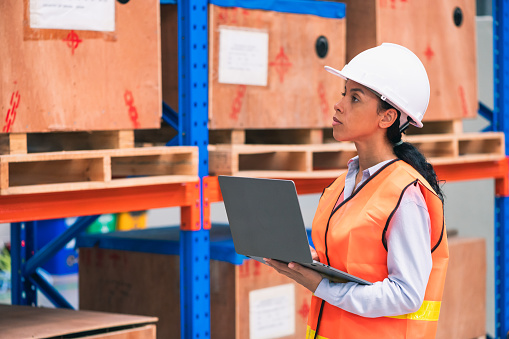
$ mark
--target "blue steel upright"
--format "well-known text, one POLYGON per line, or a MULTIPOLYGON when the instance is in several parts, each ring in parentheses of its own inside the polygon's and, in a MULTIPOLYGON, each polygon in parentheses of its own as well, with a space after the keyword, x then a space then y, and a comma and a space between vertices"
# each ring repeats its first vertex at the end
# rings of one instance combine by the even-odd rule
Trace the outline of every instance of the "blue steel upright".
MULTIPOLYGON (((509 134, 509 3, 504 0, 493 0, 494 38, 494 84, 495 94, 493 121, 492 125, 495 130, 504 132, 507 137, 509 134)), ((509 197, 496 197, 495 225, 495 298, 496 338, 506 338, 509 331, 509 218, 509 197)), ((509 140, 506 136, 505 141, 505 145, 506 153, 509 149, 509 140)))
MULTIPOLYGON (((184 145, 197 146, 199 150, 199 175, 201 179, 208 174, 208 28, 208 0, 179 0, 178 5, 178 29, 179 107, 178 111, 179 117, 179 144, 184 145)), ((202 214, 200 230, 194 231, 180 231, 180 277, 181 339, 210 338, 210 246, 209 231, 203 229, 203 216, 202 214)), ((200 204, 203 200, 203 192, 201 195, 200 204)))

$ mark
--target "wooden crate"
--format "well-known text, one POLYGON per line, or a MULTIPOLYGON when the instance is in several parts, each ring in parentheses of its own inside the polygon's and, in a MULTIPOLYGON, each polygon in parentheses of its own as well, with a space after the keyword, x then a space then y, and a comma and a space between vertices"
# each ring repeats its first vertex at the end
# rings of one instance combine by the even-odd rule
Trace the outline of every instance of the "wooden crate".
POLYGON ((193 182, 198 180, 198 148, 190 147, 154 147, 79 151, 0 155, 0 194, 4 195, 67 191, 148 185, 170 183, 193 182))
POLYGON ((42 338, 73 338, 104 339, 155 339, 157 318, 129 315, 59 309, 49 309, 26 306, 6 305, 0 305, 0 337, 9 339, 42 338))
MULTIPOLYGON (((334 19, 310 15, 294 14, 265 10, 257 10, 209 5, 209 129, 251 128, 255 129, 274 128, 306 128, 330 126, 334 105, 344 87, 344 82, 332 76, 323 69, 325 65, 345 64, 346 26, 345 19, 334 19), (268 73, 266 85, 254 85, 223 83, 219 82, 220 31, 223 29, 264 32, 268 33, 268 73), (319 36, 324 36, 328 41, 329 50, 325 58, 320 58, 315 50, 315 45, 319 36)), ((175 73, 176 66, 176 6, 163 6, 162 13, 163 92, 164 101, 174 108, 178 107, 178 98, 175 73)), ((309 6, 319 6, 318 2, 309 6)))
MULTIPOLYGON (((178 238, 179 228, 152 229, 113 233, 109 235, 85 235, 78 238, 77 243, 80 253, 79 291, 80 307, 84 309, 124 313, 122 312, 156 316, 160 319, 158 326, 158 338, 178 338, 180 330, 179 247, 178 238)), ((243 261, 242 257, 235 254, 228 227, 213 226, 210 235, 210 296, 199 294, 199 298, 210 297, 211 339, 233 338, 242 339, 250 337, 250 330, 260 334, 259 321, 269 314, 272 318, 265 321, 266 330, 290 334, 273 338, 300 339, 305 336, 307 316, 310 306, 311 292, 264 265, 253 260, 243 261), (286 311, 281 314, 273 309, 263 307, 264 301, 272 301, 275 308, 279 307, 286 311)))
MULTIPOLYGON (((414 52, 422 61, 428 73, 431 87, 431 96, 429 106, 423 121, 435 121, 476 117, 478 107, 475 17, 477 3, 473 0, 443 0, 421 1, 395 0, 344 0, 347 6, 347 62, 362 51, 385 42, 397 43, 405 46, 414 52), (455 25, 455 16, 458 20, 462 16, 460 26, 455 25)), ((342 68, 343 64, 337 62, 334 66, 342 68)))
POLYGON ((477 238, 452 237, 448 239, 450 259, 446 279, 436 338, 440 339, 459 338, 473 338, 484 337, 486 333, 486 248, 485 239, 477 238))
MULTIPOLYGON (((159 128, 162 109, 160 42, 160 27, 159 0, 131 1, 125 4, 115 1, 114 31, 103 31, 31 28, 29 11, 32 0, 8 0, 0 2, 0 59, 2 63, 0 82, 0 133, 9 132, 17 133, 59 131, 79 131, 146 128, 159 128)), ((80 5, 89 6, 95 5, 89 2, 80 5)))

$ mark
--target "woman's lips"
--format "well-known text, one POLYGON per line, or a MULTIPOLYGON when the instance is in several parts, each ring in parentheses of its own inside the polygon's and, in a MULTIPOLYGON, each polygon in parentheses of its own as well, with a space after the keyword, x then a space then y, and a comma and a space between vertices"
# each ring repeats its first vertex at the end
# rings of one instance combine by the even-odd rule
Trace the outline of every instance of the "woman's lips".
POLYGON ((333 117, 333 121, 332 126, 338 125, 342 124, 337 118, 333 117))

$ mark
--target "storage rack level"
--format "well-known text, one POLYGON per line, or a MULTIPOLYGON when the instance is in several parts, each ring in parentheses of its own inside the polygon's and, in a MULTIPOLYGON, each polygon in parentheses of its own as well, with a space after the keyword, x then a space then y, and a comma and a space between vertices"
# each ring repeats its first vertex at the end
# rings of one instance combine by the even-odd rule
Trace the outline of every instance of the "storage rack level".
POLYGON ((189 230, 200 228, 200 185, 199 181, 191 182, 92 190, 0 196, 0 222, 11 222, 12 254, 12 303, 19 305, 36 305, 36 285, 57 307, 73 308, 44 278, 37 270, 41 263, 52 256, 101 214, 169 207, 181 207, 181 224, 189 230), (34 245, 35 235, 32 221, 36 220, 71 217, 76 215, 87 216, 79 218, 76 223, 38 252, 34 253, 34 245))

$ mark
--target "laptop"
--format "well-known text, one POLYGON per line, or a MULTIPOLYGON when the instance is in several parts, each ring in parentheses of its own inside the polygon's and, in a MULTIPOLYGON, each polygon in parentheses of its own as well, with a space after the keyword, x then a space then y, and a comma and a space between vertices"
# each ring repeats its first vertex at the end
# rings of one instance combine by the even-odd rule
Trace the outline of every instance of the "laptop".
POLYGON ((226 176, 219 176, 218 179, 225 207, 236 252, 264 263, 263 258, 270 258, 286 263, 295 262, 312 269, 333 281, 350 281, 362 284, 372 285, 370 282, 324 264, 313 260, 294 182, 290 180, 269 179, 226 176))

